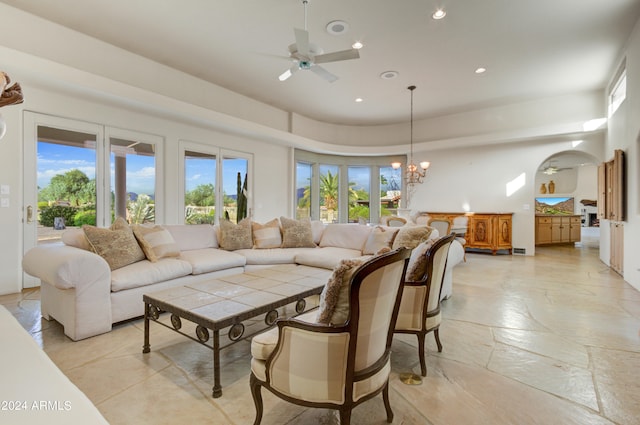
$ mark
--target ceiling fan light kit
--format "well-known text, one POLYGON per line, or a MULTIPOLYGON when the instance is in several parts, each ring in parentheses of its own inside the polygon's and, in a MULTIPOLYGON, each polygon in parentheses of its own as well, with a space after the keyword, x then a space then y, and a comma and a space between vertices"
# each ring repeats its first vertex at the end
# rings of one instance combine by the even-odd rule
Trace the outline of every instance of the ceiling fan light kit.
MULTIPOLYGON (((334 62, 359 58, 359 49, 353 48, 335 52, 323 53, 322 49, 309 42, 309 34, 307 28, 307 8, 308 0, 302 0, 304 8, 304 29, 294 28, 295 43, 289 46, 290 56, 294 63, 290 68, 285 71, 278 77, 280 81, 287 81, 297 70, 309 70, 329 82, 338 81, 338 77, 317 64, 334 62)), ((343 21, 331 21, 327 27, 327 31, 333 34, 345 33, 348 28, 348 24, 343 21), (328 30, 331 26, 332 30, 328 30)))

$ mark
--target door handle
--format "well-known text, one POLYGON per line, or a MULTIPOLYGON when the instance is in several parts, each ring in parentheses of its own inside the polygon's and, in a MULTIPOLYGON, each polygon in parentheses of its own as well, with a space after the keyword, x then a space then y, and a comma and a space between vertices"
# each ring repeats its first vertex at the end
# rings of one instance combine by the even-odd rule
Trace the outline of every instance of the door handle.
POLYGON ((27 214, 26 218, 27 220, 27 224, 31 224, 33 221, 33 207, 30 205, 28 205, 26 209, 27 210, 27 214))

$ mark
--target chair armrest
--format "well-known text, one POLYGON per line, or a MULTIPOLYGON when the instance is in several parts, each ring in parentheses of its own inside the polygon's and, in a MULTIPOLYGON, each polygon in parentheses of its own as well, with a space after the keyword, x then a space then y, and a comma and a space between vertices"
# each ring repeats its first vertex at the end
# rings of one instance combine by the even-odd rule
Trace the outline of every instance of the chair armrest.
POLYGON ((60 289, 67 289, 76 288, 86 282, 101 282, 110 289, 111 271, 107 262, 100 256, 92 252, 59 243, 54 243, 37 246, 28 251, 23 258, 22 265, 25 272, 47 283, 60 289))

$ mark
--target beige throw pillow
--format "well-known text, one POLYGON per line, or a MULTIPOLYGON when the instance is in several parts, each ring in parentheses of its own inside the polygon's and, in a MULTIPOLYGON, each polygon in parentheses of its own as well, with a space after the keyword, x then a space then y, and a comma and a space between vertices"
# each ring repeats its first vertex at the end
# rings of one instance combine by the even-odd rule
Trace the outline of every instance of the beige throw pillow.
POLYGON ((220 244, 221 248, 230 251, 242 249, 248 249, 252 248, 253 244, 251 233, 251 219, 246 218, 235 224, 228 220, 220 220, 220 244))
POLYGON ((344 259, 335 267, 320 296, 320 304, 317 319, 317 323, 339 326, 344 324, 348 320, 350 309, 350 281, 357 268, 363 264, 365 260, 359 259, 344 259))
POLYGON ((400 228, 386 228, 379 226, 377 226, 372 229, 363 250, 363 255, 371 255, 379 253, 384 248, 391 248, 394 239, 400 228))
POLYGON ((82 229, 93 251, 105 259, 109 265, 112 271, 125 266, 145 259, 145 255, 138 243, 131 229, 124 219, 119 217, 110 228, 100 228, 89 225, 83 225, 82 229))
POLYGON ((432 228, 427 226, 402 226, 399 230, 393 242, 392 250, 403 247, 412 249, 428 239, 432 231, 432 228))
POLYGON ((252 229, 254 245, 254 248, 259 249, 276 248, 280 248, 282 244, 282 237, 280 229, 280 225, 278 219, 274 219, 264 224, 261 224, 256 222, 252 222, 252 229))
POLYGON ((282 248, 288 248, 311 247, 316 247, 313 238, 311 223, 310 219, 305 219, 297 220, 284 217, 280 217, 280 221, 282 228, 282 248))
POLYGON ((427 263, 427 259, 426 255, 428 250, 432 247, 434 240, 430 239, 421 243, 412 251, 407 269, 405 281, 409 281, 414 282, 422 280, 426 273, 427 263))
POLYGON ((162 258, 169 257, 176 257, 180 256, 180 251, 176 242, 170 232, 162 227, 157 225, 151 226, 135 225, 132 227, 135 236, 143 250, 148 260, 155 262, 162 258))

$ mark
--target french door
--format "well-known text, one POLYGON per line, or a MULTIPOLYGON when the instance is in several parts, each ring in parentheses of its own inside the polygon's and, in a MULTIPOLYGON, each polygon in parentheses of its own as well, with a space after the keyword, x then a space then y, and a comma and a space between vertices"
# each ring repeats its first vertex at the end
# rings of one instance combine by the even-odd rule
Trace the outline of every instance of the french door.
MULTIPOLYGON (((23 246, 25 252, 36 245, 57 242, 67 228, 90 224, 106 228, 116 216, 123 216, 131 223, 153 222, 162 217, 162 190, 158 164, 162 164, 162 137, 85 122, 25 111, 24 115, 23 194, 23 246)), ((23 273, 23 288, 39 286, 39 280, 23 273)))

